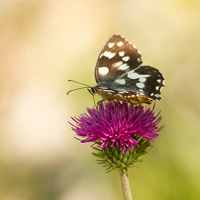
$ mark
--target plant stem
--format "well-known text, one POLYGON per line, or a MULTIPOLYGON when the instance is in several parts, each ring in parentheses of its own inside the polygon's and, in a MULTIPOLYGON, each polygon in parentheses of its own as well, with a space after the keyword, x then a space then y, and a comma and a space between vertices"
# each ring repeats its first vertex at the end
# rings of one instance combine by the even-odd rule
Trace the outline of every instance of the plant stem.
POLYGON ((122 190, 123 194, 124 200, 132 200, 132 197, 130 185, 129 181, 128 176, 121 168, 118 173, 119 173, 119 174, 121 185, 122 190))

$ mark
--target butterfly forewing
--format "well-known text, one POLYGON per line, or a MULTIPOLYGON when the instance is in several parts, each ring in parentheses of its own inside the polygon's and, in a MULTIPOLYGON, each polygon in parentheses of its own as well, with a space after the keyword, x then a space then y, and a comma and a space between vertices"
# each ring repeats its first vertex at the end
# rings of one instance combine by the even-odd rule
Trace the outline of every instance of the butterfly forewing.
POLYGON ((142 62, 141 56, 136 47, 126 40, 126 39, 119 35, 113 35, 108 41, 102 50, 99 56, 95 70, 95 76, 97 84, 96 89, 98 94, 102 96, 103 100, 112 100, 125 101, 134 104, 146 103, 150 103, 154 100, 159 100, 163 98, 156 96, 156 94, 160 94, 161 89, 164 85, 163 83, 164 79, 163 75, 156 68, 149 66, 141 66, 142 62))
POLYGON ((137 68, 142 62, 141 56, 137 49, 129 42, 126 39, 119 35, 113 35, 108 41, 105 45, 100 54, 97 63, 95 70, 95 74, 96 82, 98 83, 102 81, 106 81, 108 79, 116 79, 122 75, 123 74, 131 69, 137 68))

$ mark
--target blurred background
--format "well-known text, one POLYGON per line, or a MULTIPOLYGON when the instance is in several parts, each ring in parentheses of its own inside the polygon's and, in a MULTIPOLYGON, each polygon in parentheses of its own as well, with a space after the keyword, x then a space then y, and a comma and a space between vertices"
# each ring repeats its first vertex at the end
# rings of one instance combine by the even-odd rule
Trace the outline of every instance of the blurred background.
POLYGON ((72 1, 66 0, 51 1, 45 0, 0 0, 0 7, 0 130, 0 200, 84 200, 93 199, 98 200, 123 199, 118 176, 116 170, 106 175, 104 167, 96 164, 96 158, 91 155, 92 151, 89 144, 83 144, 74 138, 75 134, 68 123, 71 116, 77 116, 86 111, 86 107, 93 107, 93 98, 85 89, 66 95, 69 90, 80 86, 66 80, 71 79, 95 86, 94 69, 99 53, 111 35, 118 33, 122 35, 137 46, 142 55, 143 63, 157 68, 164 74, 166 87, 161 91, 164 101, 156 103, 156 111, 161 110, 163 119, 160 124, 165 126, 150 152, 142 158, 144 162, 136 165, 139 169, 133 168, 128 171, 133 195, 133 199, 164 200, 177 200, 200 199, 200 103, 200 80, 199 76, 200 72, 200 29, 199 25, 200 17, 200 0, 170 0, 166 1, 154 0, 129 0, 123 1, 115 0, 85 1, 77 0, 72 1))

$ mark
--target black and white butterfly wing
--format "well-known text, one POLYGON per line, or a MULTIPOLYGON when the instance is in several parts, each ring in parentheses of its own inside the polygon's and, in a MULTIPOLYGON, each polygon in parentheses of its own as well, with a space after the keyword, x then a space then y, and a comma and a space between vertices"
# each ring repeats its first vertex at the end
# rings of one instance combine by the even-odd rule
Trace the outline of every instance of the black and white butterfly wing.
POLYGON ((163 99, 155 95, 160 94, 161 89, 164 85, 163 82, 164 78, 157 68, 149 66, 141 66, 142 62, 141 55, 134 45, 133 45, 120 35, 113 35, 108 41, 102 50, 99 56, 95 70, 95 76, 97 84, 97 88, 101 96, 105 99, 113 99, 125 101, 135 104, 144 103, 150 103, 154 100, 158 100, 163 99))
POLYGON ((116 79, 122 75, 129 70, 137 68, 142 62, 140 53, 138 51, 135 46, 134 46, 124 38, 122 36, 118 35, 113 35, 108 41, 105 45, 100 54, 97 62, 95 70, 95 74, 96 82, 98 83, 102 81, 106 81, 106 79, 116 79))
POLYGON ((124 83, 137 92, 141 93, 140 94, 150 98, 154 100, 161 100, 162 98, 158 96, 155 95, 160 94, 161 94, 161 90, 164 85, 163 83, 164 79, 163 75, 159 72, 159 70, 153 67, 149 66, 139 66, 137 69, 131 70, 126 73, 120 77, 120 80, 125 80, 126 83, 124 83))

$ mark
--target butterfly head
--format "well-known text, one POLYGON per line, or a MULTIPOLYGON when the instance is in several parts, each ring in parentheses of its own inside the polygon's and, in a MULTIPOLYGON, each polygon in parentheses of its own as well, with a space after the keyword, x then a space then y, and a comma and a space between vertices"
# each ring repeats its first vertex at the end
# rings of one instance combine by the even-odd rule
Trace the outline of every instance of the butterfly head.
POLYGON ((94 95, 98 92, 97 91, 95 87, 89 87, 91 88, 87 89, 92 95, 94 95))

